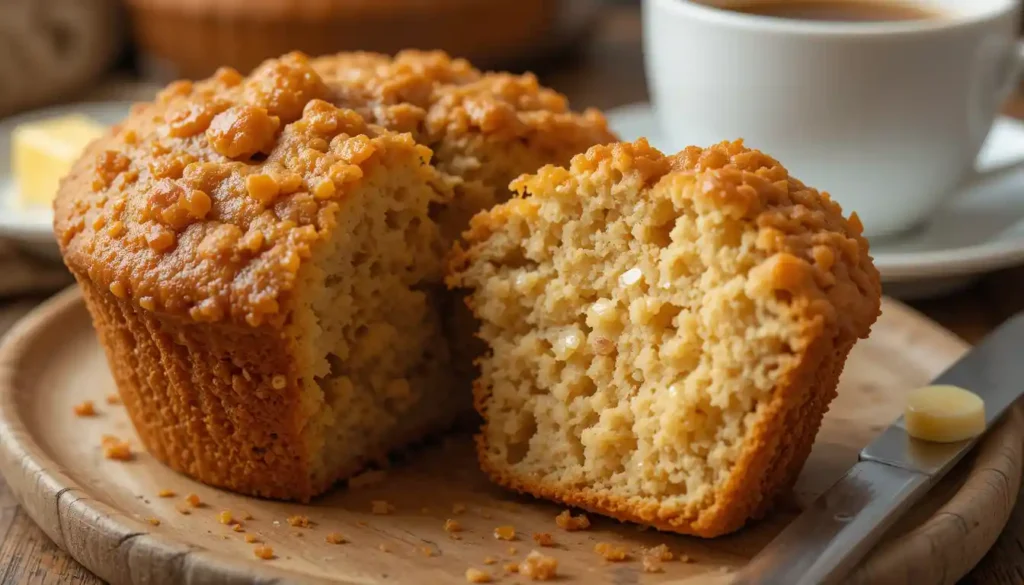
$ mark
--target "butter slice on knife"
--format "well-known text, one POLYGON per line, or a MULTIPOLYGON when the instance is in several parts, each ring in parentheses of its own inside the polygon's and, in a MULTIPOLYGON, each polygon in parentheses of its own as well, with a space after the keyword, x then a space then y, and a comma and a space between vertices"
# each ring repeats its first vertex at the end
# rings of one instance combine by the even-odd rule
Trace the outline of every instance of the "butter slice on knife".
POLYGON ((12 168, 17 189, 19 203, 24 207, 50 206, 55 196, 61 179, 69 172, 72 165, 90 142, 103 134, 106 128, 85 116, 77 114, 22 124, 15 128, 12 134, 12 168))

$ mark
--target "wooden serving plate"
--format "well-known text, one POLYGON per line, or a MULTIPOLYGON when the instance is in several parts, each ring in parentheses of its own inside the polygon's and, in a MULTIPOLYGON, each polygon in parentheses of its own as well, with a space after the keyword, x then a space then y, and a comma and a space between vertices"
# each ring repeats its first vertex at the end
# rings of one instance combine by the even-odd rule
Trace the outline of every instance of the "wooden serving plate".
MULTIPOLYGON (((394 464, 381 484, 355 489, 341 487, 310 505, 257 500, 213 489, 176 474, 141 451, 128 463, 104 459, 100 445, 103 434, 114 434, 139 446, 123 408, 104 401, 115 388, 78 291, 68 290, 37 309, 13 330, 0 351, 0 469, 29 514, 58 545, 103 579, 113 583, 183 584, 312 582, 358 584, 465 583, 469 566, 489 571, 499 583, 525 583, 525 577, 504 574, 503 564, 521 559, 535 546, 530 533, 551 532, 558 546, 542 550, 558 559, 560 581, 598 584, 727 582, 731 571, 748 562, 796 513, 853 464, 858 450, 900 413, 906 391, 927 382, 965 351, 966 344, 911 310, 889 299, 870 339, 859 343, 850 358, 836 399, 790 501, 769 517, 725 538, 704 540, 657 532, 593 516, 589 531, 565 532, 554 525, 560 506, 513 495, 490 484, 476 468, 468 435, 458 435, 416 448, 394 464), (597 542, 623 544, 634 550, 663 543, 692 560, 666 562, 662 573, 644 573, 637 554, 626 562, 607 564, 593 550, 597 542), (258 560, 243 536, 252 534, 274 549, 274 560, 258 560), (197 494, 205 505, 184 516, 174 509, 189 492, 197 494), (244 534, 217 521, 222 509, 244 518, 244 534), (96 402, 96 417, 75 417, 72 406, 88 398, 96 402), (498 525, 513 525, 518 534, 515 542, 497 541, 491 534, 498 525), (465 529, 455 541, 442 527, 447 518, 457 519, 465 529), (372 500, 385 500, 395 507, 389 515, 373 515, 372 500), (291 527, 286 518, 303 514, 316 524, 310 528, 291 527), (328 532, 340 532, 350 542, 338 545, 324 542, 328 532), (175 490, 177 498, 158 498, 162 489, 175 490), (452 511, 455 504, 467 506, 460 515, 452 511), (483 563, 491 555, 497 564, 483 563)), ((1016 409, 872 553, 845 583, 922 585, 955 582, 982 557, 1004 527, 1020 486, 1024 422, 1016 409)))

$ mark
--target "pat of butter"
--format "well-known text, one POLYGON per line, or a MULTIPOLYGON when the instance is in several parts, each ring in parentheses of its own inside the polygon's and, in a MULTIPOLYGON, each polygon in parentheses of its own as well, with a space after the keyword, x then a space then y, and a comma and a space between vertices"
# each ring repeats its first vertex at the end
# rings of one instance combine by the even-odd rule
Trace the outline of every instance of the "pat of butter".
POLYGON ((936 385, 915 389, 909 396, 904 414, 907 433, 916 438, 936 442, 957 442, 977 436, 985 430, 985 419, 984 402, 979 396, 965 389, 949 385, 936 385))
POLYGON ((18 191, 18 199, 23 206, 49 206, 56 194, 60 181, 69 171, 72 165, 91 141, 101 136, 106 128, 87 117, 80 115, 70 115, 19 125, 14 129, 12 137, 12 167, 18 191))

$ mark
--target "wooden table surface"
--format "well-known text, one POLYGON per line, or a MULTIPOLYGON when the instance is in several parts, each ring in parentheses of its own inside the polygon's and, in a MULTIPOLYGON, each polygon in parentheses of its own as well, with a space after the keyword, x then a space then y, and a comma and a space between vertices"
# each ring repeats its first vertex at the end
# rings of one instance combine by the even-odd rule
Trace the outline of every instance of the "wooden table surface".
MULTIPOLYGON (((542 81, 566 93, 576 107, 590 106, 608 108, 645 99, 646 94, 640 45, 640 24, 637 10, 627 5, 604 9, 591 36, 577 53, 541 70, 542 81)), ((55 546, 38 528, 19 506, 4 483, 0 479, 0 585, 27 584, 95 584, 101 582, 55 546)), ((1024 309, 1024 267, 989 274, 967 290, 948 296, 909 304, 970 342, 975 342, 1010 316, 1024 309)), ((1024 583, 1024 498, 1020 498, 1005 530, 992 550, 961 583, 966 584, 1003 585, 1024 583)), ((35 305, 41 299, 21 299, 0 308, 0 332, 5 331, 15 319, 35 305)), ((1024 119, 1024 96, 1023 92, 1011 100, 1006 109, 1008 114, 1024 119)))

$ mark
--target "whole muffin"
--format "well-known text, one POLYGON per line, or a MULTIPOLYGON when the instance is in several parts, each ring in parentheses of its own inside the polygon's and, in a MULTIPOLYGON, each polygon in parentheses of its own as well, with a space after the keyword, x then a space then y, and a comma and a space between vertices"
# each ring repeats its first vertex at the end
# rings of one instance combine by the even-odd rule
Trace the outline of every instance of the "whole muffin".
POLYGON ((449 285, 470 288, 468 303, 481 322, 480 336, 490 347, 474 390, 476 407, 486 420, 477 441, 480 463, 496 482, 520 491, 667 530, 709 537, 731 532, 766 511, 776 494, 792 486, 808 454, 851 347, 867 335, 880 310, 880 283, 857 217, 845 218, 835 201, 791 177, 777 161, 736 141, 666 156, 641 141, 592 148, 565 168, 548 166, 513 183, 522 196, 476 216, 452 262, 449 285))
MULTIPOLYGON (((459 90, 460 79, 425 74, 416 103, 387 102, 342 67, 325 68, 297 53, 264 64, 248 78, 224 68, 205 82, 174 82, 153 103, 138 105, 127 120, 89 148, 63 182, 55 204, 55 229, 65 260, 81 286, 125 405, 147 449, 162 462, 206 483, 253 495, 306 500, 388 452, 447 426, 469 405, 469 395, 456 383, 441 314, 448 301, 441 264, 452 237, 439 223, 466 182, 431 166, 432 151, 407 133, 397 134, 370 122, 387 119, 374 112, 405 112, 419 138, 427 135, 426 111, 460 111, 435 105, 459 90)), ((498 135, 505 125, 480 126, 471 122, 436 138, 438 144, 464 136, 486 137, 484 146, 467 141, 464 154, 500 152, 502 141, 521 141, 522 131, 498 135)), ((497 96, 478 98, 484 109, 511 112, 508 123, 534 114, 497 96)), ((434 54, 428 58, 477 81, 492 77, 434 54)), ((603 127, 602 119, 549 111, 552 117, 603 127)), ((473 184, 498 198, 499 189, 473 178, 473 184)))
POLYGON ((352 50, 370 50, 390 54, 409 47, 439 49, 494 66, 533 55, 538 47, 549 45, 558 23, 560 8, 558 0, 247 0, 128 0, 135 39, 153 73, 194 79, 210 75, 220 66, 231 66, 247 73, 265 59, 297 49, 314 56, 352 50))

